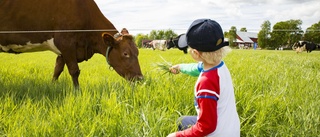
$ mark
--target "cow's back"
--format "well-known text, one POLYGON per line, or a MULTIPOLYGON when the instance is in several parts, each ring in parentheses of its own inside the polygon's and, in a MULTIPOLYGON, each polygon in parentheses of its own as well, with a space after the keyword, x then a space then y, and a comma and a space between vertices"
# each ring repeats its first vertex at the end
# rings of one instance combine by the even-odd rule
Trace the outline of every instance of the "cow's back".
POLYGON ((72 35, 79 35, 80 39, 91 36, 95 37, 99 34, 95 32, 87 33, 89 32, 79 32, 75 33, 74 31, 85 30, 91 30, 108 29, 114 31, 110 31, 110 34, 114 34, 117 32, 114 26, 109 20, 105 18, 93 0, 21 0, 0 0, 0 45, 6 45, 14 43, 17 44, 24 44, 27 42, 42 42, 54 37, 57 37, 61 38, 72 35), (65 33, 70 29, 70 33, 65 33))

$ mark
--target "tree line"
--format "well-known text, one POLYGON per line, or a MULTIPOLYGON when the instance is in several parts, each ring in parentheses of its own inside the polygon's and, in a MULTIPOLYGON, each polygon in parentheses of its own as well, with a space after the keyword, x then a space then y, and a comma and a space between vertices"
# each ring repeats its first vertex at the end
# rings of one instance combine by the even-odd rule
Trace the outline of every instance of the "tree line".
POLYGON ((261 48, 276 48, 280 46, 289 47, 290 45, 290 47, 296 42, 301 40, 304 41, 308 41, 313 42, 319 44, 320 42, 320 21, 307 28, 305 32, 301 29, 302 21, 298 19, 299 20, 292 20, 277 22, 272 28, 272 32, 271 29, 271 25, 270 21, 264 21, 262 25, 261 24, 261 29, 258 34, 258 43, 261 48))
MULTIPOLYGON (((271 24, 268 20, 263 22, 261 26, 261 30, 258 33, 258 44, 260 48, 267 49, 272 49, 280 47, 280 46, 285 47, 291 47, 295 42, 300 41, 308 41, 320 44, 320 21, 307 28, 305 32, 301 29, 302 22, 300 19, 296 20, 290 20, 278 22, 271 28, 271 24)), ((224 32, 225 38, 226 36, 229 40, 229 45, 234 46, 235 46, 234 42, 236 41, 236 36, 237 28, 233 25, 228 32, 224 32)), ((247 28, 241 28, 240 31, 245 32, 247 32, 247 28)))
MULTIPOLYGON (((272 49, 280 47, 280 46, 285 47, 290 47, 296 42, 301 40, 304 41, 308 41, 320 44, 320 21, 307 28, 305 32, 301 29, 302 21, 301 19, 295 20, 291 19, 286 21, 277 22, 271 29, 271 23, 267 20, 262 23, 261 29, 258 33, 258 44, 260 48, 265 49, 272 49)), ((167 40, 174 37, 176 37, 179 35, 170 29, 167 30, 153 30, 148 34, 137 34, 135 37, 135 42, 138 47, 142 47, 142 40, 146 39, 150 40, 161 39, 165 39, 167 40)), ((229 39, 229 44, 231 47, 236 46, 235 43, 237 36, 236 31, 237 33, 237 28, 234 26, 232 26, 229 31, 224 32, 225 37, 229 39)), ((244 27, 239 30, 247 33, 247 29, 244 27)))
POLYGON ((160 40, 164 39, 167 40, 171 38, 177 37, 179 35, 172 30, 170 29, 167 30, 153 30, 148 34, 144 35, 146 34, 141 34, 141 33, 136 35, 135 37, 135 41, 136 45, 140 48, 142 47, 142 41, 145 40, 160 40))

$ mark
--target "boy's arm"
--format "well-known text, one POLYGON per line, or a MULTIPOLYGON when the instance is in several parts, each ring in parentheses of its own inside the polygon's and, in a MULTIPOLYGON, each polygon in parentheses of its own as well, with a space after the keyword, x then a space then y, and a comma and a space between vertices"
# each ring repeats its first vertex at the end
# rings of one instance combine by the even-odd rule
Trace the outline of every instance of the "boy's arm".
POLYGON ((181 73, 188 74, 188 75, 196 77, 199 76, 199 75, 201 71, 201 67, 202 63, 192 63, 188 64, 179 64, 179 69, 181 73))

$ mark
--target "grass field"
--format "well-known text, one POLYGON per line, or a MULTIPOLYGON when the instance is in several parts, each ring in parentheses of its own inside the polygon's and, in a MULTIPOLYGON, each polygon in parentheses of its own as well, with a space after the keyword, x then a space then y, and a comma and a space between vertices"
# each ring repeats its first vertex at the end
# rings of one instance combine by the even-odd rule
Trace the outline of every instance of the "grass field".
MULTIPOLYGON (((57 83, 51 83, 56 55, 50 52, 28 53, 17 55, 0 53, 0 136, 7 137, 23 136, 27 137, 44 136, 49 137, 68 136, 72 137, 87 136, 108 136, 113 137, 117 136, 132 137, 162 137, 176 130, 175 120, 182 115, 196 115, 193 104, 193 88, 196 78, 182 74, 176 75, 169 74, 158 68, 156 64, 167 61, 172 64, 193 62, 192 58, 175 49, 166 51, 154 51, 146 49, 140 49, 139 59, 141 68, 146 80, 141 84, 128 83, 113 70, 109 69, 104 57, 98 54, 88 61, 79 64, 81 71, 79 79, 81 91, 74 90, 71 79, 66 68, 57 83)), ((237 103, 237 108, 241 122, 241 136, 252 136, 263 137, 278 136, 282 137, 297 136, 315 137, 320 135, 320 97, 319 93, 320 85, 320 51, 298 54, 293 51, 233 50, 224 60, 230 70, 233 80, 237 103)))

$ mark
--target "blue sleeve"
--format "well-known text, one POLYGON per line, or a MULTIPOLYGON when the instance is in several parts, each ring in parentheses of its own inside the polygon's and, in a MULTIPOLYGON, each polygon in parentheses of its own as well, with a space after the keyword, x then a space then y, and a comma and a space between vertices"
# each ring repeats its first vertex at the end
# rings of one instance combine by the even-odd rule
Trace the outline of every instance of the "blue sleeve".
POLYGON ((196 77, 199 76, 199 75, 202 70, 202 63, 191 63, 189 64, 179 64, 180 70, 181 73, 188 74, 188 75, 196 77))

